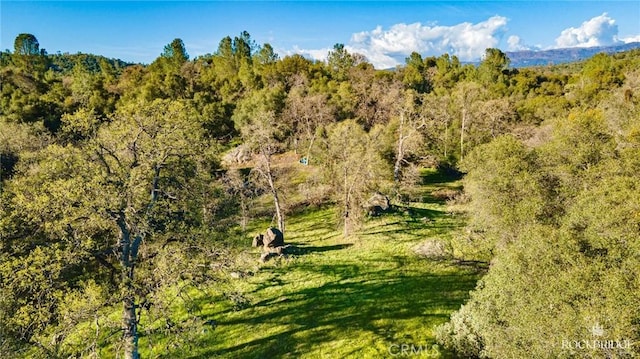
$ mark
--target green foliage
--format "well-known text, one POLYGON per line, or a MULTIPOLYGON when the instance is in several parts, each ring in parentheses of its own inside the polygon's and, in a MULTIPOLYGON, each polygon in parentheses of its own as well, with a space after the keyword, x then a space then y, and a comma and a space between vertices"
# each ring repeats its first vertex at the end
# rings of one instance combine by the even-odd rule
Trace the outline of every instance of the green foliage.
POLYGON ((22 33, 17 36, 14 42, 14 54, 19 55, 31 55, 36 56, 41 54, 38 41, 34 35, 30 34, 22 33))
MULTIPOLYGON (((99 127, 89 113, 78 113, 67 118, 63 133, 82 138, 81 147, 50 145, 21 166, 20 175, 13 179, 4 192, 7 213, 0 229, 3 234, 5 252, 15 258, 2 266, 3 289, 18 296, 8 311, 22 313, 6 324, 21 341, 37 343, 52 335, 64 341, 68 333, 63 328, 64 288, 76 288, 81 280, 92 278, 107 289, 115 299, 123 300, 133 288, 138 301, 159 287, 172 284, 170 279, 156 278, 150 269, 157 265, 154 252, 162 250, 169 241, 189 242, 189 233, 203 224, 209 166, 202 140, 202 130, 199 123, 192 120, 192 110, 183 103, 158 101, 136 108, 126 108, 119 111, 109 124, 99 127), (118 259, 125 251, 122 242, 131 237, 131 261, 138 262, 136 252, 143 254, 150 263, 140 262, 137 276, 116 276, 118 268, 128 274, 129 259, 118 259), (136 244, 139 237, 147 238, 144 243, 136 244), (8 274, 23 273, 17 276, 8 274)), ((185 276, 170 277, 175 281, 185 276)))
POLYGON ((456 55, 451 56, 446 53, 436 59, 436 64, 433 76, 434 89, 437 93, 442 94, 452 90, 455 86, 457 82, 463 79, 463 69, 459 60, 456 55))
POLYGON ((419 53, 414 52, 405 60, 406 64, 404 68, 403 83, 409 88, 413 89, 419 93, 428 93, 431 89, 430 79, 427 72, 428 68, 419 53))
POLYGON ((345 49, 344 44, 338 43, 334 45, 333 50, 329 51, 327 58, 327 62, 329 67, 335 75, 337 80, 341 81, 346 79, 349 69, 355 65, 355 61, 352 54, 351 54, 345 49))
POLYGON ((439 329, 441 344, 462 354, 479 357, 521 357, 530 356, 543 358, 578 357, 590 358, 609 357, 635 357, 639 352, 632 344, 640 338, 638 330, 640 283, 632 268, 640 266, 637 255, 640 251, 636 230, 640 226, 638 188, 640 182, 628 153, 616 151, 623 142, 616 142, 600 110, 575 110, 565 120, 553 122, 550 136, 540 147, 531 150, 514 138, 499 138, 487 145, 479 147, 463 162, 469 173, 465 179, 465 190, 472 195, 472 214, 476 228, 487 231, 484 238, 509 238, 510 242, 497 246, 491 268, 472 295, 472 299, 444 326, 439 329), (618 341, 623 346, 594 348, 593 340, 601 341, 608 340, 618 341))
POLYGON ((587 105, 600 99, 606 94, 606 90, 620 86, 624 81, 624 76, 620 62, 616 62, 610 55, 600 53, 587 60, 580 74, 574 78, 573 84, 573 94, 577 102, 587 105))
POLYGON ((499 94, 505 94, 507 91, 508 80, 507 73, 507 68, 509 64, 509 60, 505 53, 498 49, 490 48, 485 50, 485 54, 477 70, 480 83, 487 87, 491 92, 499 94))
POLYGON ((22 33, 17 36, 14 42, 14 53, 12 57, 13 63, 17 66, 37 76, 43 73, 47 70, 48 64, 48 59, 46 55, 46 51, 44 49, 40 49, 38 41, 34 35, 26 33, 22 33))
POLYGON ((362 221, 365 213, 364 204, 369 197, 379 189, 384 179, 386 165, 375 151, 376 138, 368 134, 353 119, 327 126, 326 133, 320 141, 320 162, 326 182, 330 184, 333 190, 334 200, 341 210, 339 214, 343 225, 344 235, 348 236, 352 229, 358 227, 362 221))
POLYGON ((488 144, 477 148, 463 161, 462 170, 468 173, 465 179, 465 191, 472 197, 473 224, 481 228, 490 230, 505 236, 516 236, 522 228, 527 228, 540 220, 544 212, 545 202, 539 176, 536 172, 536 157, 521 142, 510 135, 500 137, 488 144))
POLYGON ((109 67, 113 69, 115 75, 120 75, 125 68, 134 65, 118 59, 110 59, 99 55, 79 53, 73 54, 64 53, 64 54, 57 53, 47 55, 51 63, 51 69, 58 73, 65 75, 73 71, 74 67, 78 64, 80 64, 87 70, 93 74, 96 74, 101 72, 106 73, 105 67, 109 67))
POLYGON ((177 64, 179 66, 186 62, 190 58, 186 51, 184 44, 182 40, 178 38, 176 38, 169 44, 164 47, 164 50, 161 56, 167 58, 173 63, 177 64))

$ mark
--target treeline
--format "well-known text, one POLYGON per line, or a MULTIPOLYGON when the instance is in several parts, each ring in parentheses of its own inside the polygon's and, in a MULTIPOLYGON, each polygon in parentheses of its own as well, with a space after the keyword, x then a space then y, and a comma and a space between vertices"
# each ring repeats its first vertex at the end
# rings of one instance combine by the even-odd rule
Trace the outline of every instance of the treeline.
POLYGON ((377 190, 398 201, 408 201, 420 167, 435 166, 468 171, 466 188, 472 199, 474 239, 495 261, 472 300, 441 331, 443 344, 466 355, 511 356, 548 332, 534 332, 537 325, 575 339, 586 320, 638 340, 638 282, 629 269, 638 264, 637 201, 617 203, 630 196, 638 173, 638 110, 639 52, 596 56, 568 72, 550 68, 510 69, 508 58, 498 49, 488 49, 479 66, 464 65, 454 56, 426 57, 414 53, 396 70, 376 70, 364 57, 336 44, 324 63, 296 55, 280 58, 269 44, 259 45, 245 32, 221 40, 215 53, 190 59, 180 38, 166 45, 158 58, 150 65, 128 64, 92 55, 47 55, 33 34, 18 35, 13 52, 2 53, 0 109, 0 239, 0 346, 7 355, 52 357, 95 353, 106 347, 136 356, 139 333, 171 336, 178 343, 203 325, 196 320, 167 324, 172 303, 164 293, 180 288, 200 287, 218 279, 215 272, 230 262, 225 240, 247 222, 250 204, 260 193, 269 195, 276 223, 284 232, 287 214, 299 207, 294 204, 335 204, 347 237, 364 218, 363 202, 377 190), (274 165, 274 155, 293 152, 312 169, 297 193, 282 195, 282 169, 274 165), (233 148, 252 160, 250 172, 222 169, 223 153, 233 148), (592 317, 600 302, 610 315, 615 305, 624 305, 624 319, 592 317), (616 279, 605 296, 589 278, 605 273, 616 279), (570 292, 548 286, 548 276, 562 270, 570 292), (528 319, 549 303, 549 315, 528 319), (118 302, 123 308, 120 320, 110 316, 118 302), (550 323, 560 312, 567 317, 565 323, 550 323), (522 300, 532 291, 533 306, 522 300), (599 208, 611 208, 604 217, 598 215, 599 208))
MULTIPOLYGON (((471 199, 470 241, 490 254, 491 267, 472 294, 471 300, 452 316, 450 322, 438 328, 438 341, 464 357, 488 358, 523 357, 548 358, 631 358, 640 355, 640 278, 638 274, 640 262, 640 102, 636 94, 640 86, 637 53, 631 53, 630 62, 618 57, 596 56, 584 64, 579 81, 569 81, 564 87, 569 112, 547 117, 526 140, 507 133, 476 148, 458 164, 466 174, 464 181, 465 192, 471 199), (610 69, 619 69, 615 76, 610 69)), ((538 109, 544 110, 545 102, 538 109)))

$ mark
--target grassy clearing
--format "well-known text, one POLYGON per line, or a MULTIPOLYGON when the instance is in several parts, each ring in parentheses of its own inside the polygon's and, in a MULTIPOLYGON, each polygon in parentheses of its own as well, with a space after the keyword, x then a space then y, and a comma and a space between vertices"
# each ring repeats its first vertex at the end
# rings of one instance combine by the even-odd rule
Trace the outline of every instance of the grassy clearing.
POLYGON ((448 320, 449 315, 465 301, 481 274, 476 268, 462 266, 451 261, 434 262, 417 256, 411 248, 427 239, 451 240, 464 224, 463 216, 446 213, 443 202, 428 195, 434 189, 448 186, 455 188, 458 184, 433 173, 425 173, 427 183, 422 188, 425 194, 424 201, 413 203, 401 210, 369 221, 355 236, 344 239, 336 225, 332 209, 308 211, 288 218, 286 241, 298 247, 297 253, 286 258, 278 258, 263 264, 258 263, 259 251, 246 248, 256 262, 246 269, 250 275, 232 280, 213 297, 202 299, 206 302, 201 316, 216 323, 214 327, 186 348, 183 356, 189 358, 369 358, 390 357, 390 345, 409 344, 430 348, 430 355, 439 356, 434 339, 434 327, 448 320))

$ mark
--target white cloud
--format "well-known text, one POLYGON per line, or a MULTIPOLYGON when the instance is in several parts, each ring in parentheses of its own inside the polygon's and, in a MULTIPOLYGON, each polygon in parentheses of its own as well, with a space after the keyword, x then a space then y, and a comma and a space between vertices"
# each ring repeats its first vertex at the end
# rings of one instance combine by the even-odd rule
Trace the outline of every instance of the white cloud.
MULTIPOLYGON (((404 63, 406 58, 414 51, 424 56, 439 56, 445 53, 456 56, 462 61, 476 61, 481 59, 486 49, 498 47, 500 40, 506 31, 508 19, 497 15, 477 23, 466 22, 450 26, 442 26, 435 23, 423 24, 419 22, 410 24, 398 23, 386 29, 379 26, 372 30, 353 33, 349 42, 345 47, 350 53, 361 53, 377 68, 391 68, 404 63)), ((640 42, 640 35, 618 38, 618 27, 615 20, 609 17, 607 13, 602 14, 584 22, 577 28, 571 27, 563 30, 552 48, 604 46, 621 43, 640 42)), ((544 49, 542 45, 527 45, 520 36, 512 35, 506 40, 507 51, 538 50, 544 49)), ((316 49, 303 49, 295 48, 285 54, 297 53, 315 60, 325 61, 330 48, 316 49)))
POLYGON ((508 51, 516 51, 531 50, 531 47, 525 45, 520 37, 515 35, 513 35, 508 38, 507 42, 508 46, 508 51))
POLYGON ((572 27, 562 31, 559 37, 555 39, 557 48, 580 47, 588 47, 610 45, 620 42, 618 38, 618 27, 613 19, 609 17, 607 13, 602 14, 582 23, 580 27, 576 28, 572 27))
POLYGON ((637 36, 628 37, 619 39, 625 43, 629 43, 640 42, 640 35, 635 35, 637 36))
MULTIPOLYGON (((351 53, 359 53, 363 55, 377 68, 389 68, 404 63, 405 58, 415 51, 425 56, 439 56, 444 53, 458 56, 462 61, 474 61, 480 59, 487 48, 497 47, 501 36, 506 30, 507 18, 500 16, 494 16, 484 21, 474 24, 466 22, 451 26, 424 25, 419 22, 411 24, 397 23, 386 30, 379 26, 370 31, 364 31, 353 34, 349 43, 344 47, 351 53)), ((294 53, 299 53, 320 60, 325 60, 329 49, 313 50, 294 49, 294 53)))
POLYGON ((297 46, 294 46, 293 50, 287 51, 281 51, 280 54, 286 56, 296 54, 298 54, 310 59, 314 60, 325 61, 327 58, 328 53, 331 49, 327 48, 317 49, 302 49, 297 46))

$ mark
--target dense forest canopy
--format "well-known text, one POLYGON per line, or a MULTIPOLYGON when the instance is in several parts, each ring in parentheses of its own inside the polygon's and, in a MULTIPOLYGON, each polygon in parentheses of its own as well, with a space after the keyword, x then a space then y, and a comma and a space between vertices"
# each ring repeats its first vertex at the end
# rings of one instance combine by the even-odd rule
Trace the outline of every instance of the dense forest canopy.
POLYGON ((462 64, 456 56, 425 57, 415 52, 396 70, 375 70, 363 55, 348 52, 342 44, 336 44, 325 62, 312 61, 297 54, 280 58, 269 44, 258 45, 247 32, 223 38, 213 53, 190 59, 181 39, 174 39, 150 65, 139 65, 87 54, 47 54, 34 35, 20 34, 13 49, 0 55, 0 356, 37 357, 89 356, 100 346, 137 359, 140 324, 149 332, 186 339, 201 322, 165 323, 173 304, 165 294, 180 288, 200 288, 220 280, 210 268, 233 263, 233 247, 228 238, 241 238, 250 219, 270 220, 286 234, 287 216, 309 205, 334 206, 345 238, 353 234, 368 217, 363 205, 373 193, 383 193, 397 203, 407 202, 423 167, 462 172, 469 217, 466 238, 491 265, 468 302, 437 330, 442 348, 466 357, 572 357, 577 354, 559 345, 544 344, 551 338, 592 338, 590 327, 597 324, 607 328, 608 338, 634 344, 589 352, 588 357, 635 357, 640 353, 640 50, 611 55, 599 54, 586 61, 569 65, 513 69, 503 51, 488 48, 479 65, 462 64), (276 161, 288 153, 307 164, 303 185, 293 190, 281 184, 286 175, 276 161), (96 322, 92 344, 82 339, 92 322, 96 322))

